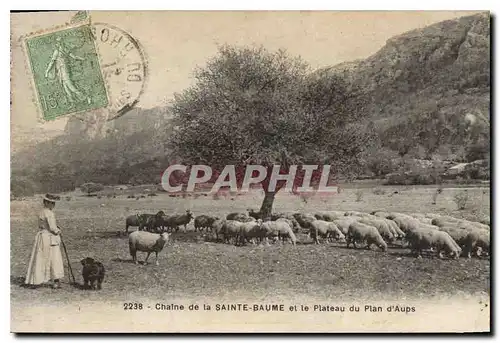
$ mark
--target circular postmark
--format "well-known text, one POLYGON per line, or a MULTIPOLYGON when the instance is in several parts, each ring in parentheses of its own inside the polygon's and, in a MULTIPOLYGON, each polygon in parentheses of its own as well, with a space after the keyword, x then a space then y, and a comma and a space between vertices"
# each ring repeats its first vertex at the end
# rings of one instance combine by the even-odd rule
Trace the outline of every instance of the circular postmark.
POLYGON ((92 23, 91 26, 92 33, 100 59, 101 67, 107 88, 110 103, 107 108, 107 120, 112 120, 124 114, 134 106, 138 101, 144 90, 148 74, 147 69, 147 62, 144 53, 137 40, 125 31, 115 26, 103 23, 92 23))
POLYGON ((39 115, 38 119, 43 122, 67 116, 69 125, 77 124, 72 129, 83 128, 93 135, 111 129, 107 123, 125 114, 137 104, 144 91, 148 76, 148 67, 145 53, 137 40, 124 30, 113 25, 98 22, 92 23, 88 15, 78 12, 76 20, 50 28, 34 31, 20 37, 20 41, 26 57, 26 74, 29 78, 33 94, 33 101, 39 115), (83 127, 78 122, 84 123, 83 127))
POLYGON ((94 41, 99 59, 100 68, 103 76, 109 101, 107 106, 91 113, 81 113, 76 116, 82 121, 94 123, 113 120, 125 114, 137 104, 144 91, 148 75, 148 67, 144 52, 137 40, 124 30, 113 25, 102 23, 90 23, 91 31, 91 37, 94 41))

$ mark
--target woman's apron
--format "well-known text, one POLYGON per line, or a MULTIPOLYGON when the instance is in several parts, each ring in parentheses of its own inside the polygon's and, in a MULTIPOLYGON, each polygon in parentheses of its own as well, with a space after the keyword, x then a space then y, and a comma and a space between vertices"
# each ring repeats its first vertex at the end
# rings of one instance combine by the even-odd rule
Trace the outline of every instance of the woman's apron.
POLYGON ((30 284, 37 285, 48 282, 55 279, 60 279, 64 277, 64 269, 62 256, 60 246, 60 236, 54 235, 49 231, 45 229, 42 229, 36 234, 27 271, 25 283, 30 284))

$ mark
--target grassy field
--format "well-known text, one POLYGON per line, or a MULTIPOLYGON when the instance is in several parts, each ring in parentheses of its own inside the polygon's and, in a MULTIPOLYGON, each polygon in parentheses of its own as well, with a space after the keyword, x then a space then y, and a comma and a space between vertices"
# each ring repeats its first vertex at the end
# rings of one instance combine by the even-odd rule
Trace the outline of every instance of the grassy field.
MULTIPOLYGON (((32 290, 21 287, 26 271, 36 229, 36 215, 41 206, 39 197, 11 202, 11 297, 13 303, 48 303, 55 301, 77 302, 83 300, 123 300, 162 296, 171 298, 189 296, 229 297, 238 294, 251 294, 257 299, 270 296, 286 296, 304 294, 317 294, 326 299, 358 296, 425 297, 442 294, 477 293, 490 293, 490 261, 486 259, 442 260, 432 256, 416 259, 409 255, 409 251, 398 247, 392 247, 386 252, 348 249, 340 244, 313 245, 307 236, 300 234, 298 246, 284 245, 238 247, 220 243, 207 242, 189 226, 186 233, 174 233, 171 241, 161 254, 160 265, 132 265, 128 249, 128 242, 124 230, 126 216, 140 212, 153 213, 161 209, 167 213, 180 212, 191 209, 195 215, 204 214, 224 215, 230 212, 243 211, 250 207, 259 208, 263 194, 255 193, 215 200, 210 197, 173 198, 163 194, 138 200, 119 195, 115 198, 86 197, 76 193, 68 194, 57 205, 55 210, 59 225, 62 229, 77 282, 82 282, 80 259, 89 256, 102 261, 107 269, 103 290, 98 292, 85 291, 67 284, 57 291, 47 288, 32 290)), ((274 206, 275 211, 356 210, 367 211, 378 210, 408 212, 431 212, 451 215, 472 220, 490 217, 490 188, 474 187, 468 189, 469 201, 465 210, 458 210, 453 198, 456 193, 465 189, 445 188, 434 206, 431 199, 435 188, 419 187, 383 187, 383 193, 374 194, 374 187, 346 188, 339 194, 305 199, 284 193, 278 194, 274 206)), ((145 254, 139 252, 139 260, 144 260, 145 254)))

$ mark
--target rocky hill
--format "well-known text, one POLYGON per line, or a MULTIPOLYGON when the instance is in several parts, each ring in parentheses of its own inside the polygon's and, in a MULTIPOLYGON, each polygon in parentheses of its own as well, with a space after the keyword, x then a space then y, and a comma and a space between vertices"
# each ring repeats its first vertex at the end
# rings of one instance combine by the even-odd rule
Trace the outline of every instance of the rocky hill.
MULTIPOLYGON (((490 131, 489 127, 490 79, 490 19, 487 13, 445 21, 391 38, 378 52, 368 58, 324 68, 323 72, 344 78, 366 106, 363 113, 368 127, 376 131, 381 140, 374 147, 370 162, 388 173, 395 167, 385 162, 406 156, 413 158, 464 161, 489 158, 490 131)), ((12 154, 12 181, 22 185, 17 189, 30 188, 48 190, 70 189, 76 185, 89 181, 108 183, 145 182, 158 182, 157 177, 168 164, 168 152, 165 147, 171 131, 168 109, 161 107, 146 110, 137 108, 108 124, 96 139, 91 127, 75 119, 69 120, 65 134, 12 154)))
POLYGON ((342 76, 360 89, 360 96, 367 99, 366 119, 376 123, 376 128, 382 136, 383 145, 396 151, 403 155, 414 149, 421 148, 426 158, 437 152, 446 155, 452 155, 466 145, 475 144, 489 144, 490 62, 490 19, 487 13, 442 22, 420 29, 411 31, 389 39, 384 47, 367 59, 341 64, 327 69, 332 73, 342 76), (475 125, 471 125, 470 117, 475 125))

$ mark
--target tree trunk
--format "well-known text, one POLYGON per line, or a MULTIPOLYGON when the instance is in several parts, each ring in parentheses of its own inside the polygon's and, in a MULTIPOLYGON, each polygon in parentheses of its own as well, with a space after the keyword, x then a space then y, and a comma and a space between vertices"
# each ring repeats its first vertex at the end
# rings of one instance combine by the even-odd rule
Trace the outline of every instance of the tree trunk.
POLYGON ((265 196, 262 203, 260 210, 260 215, 263 220, 270 217, 272 213, 274 199, 275 199, 276 192, 265 192, 265 196))

